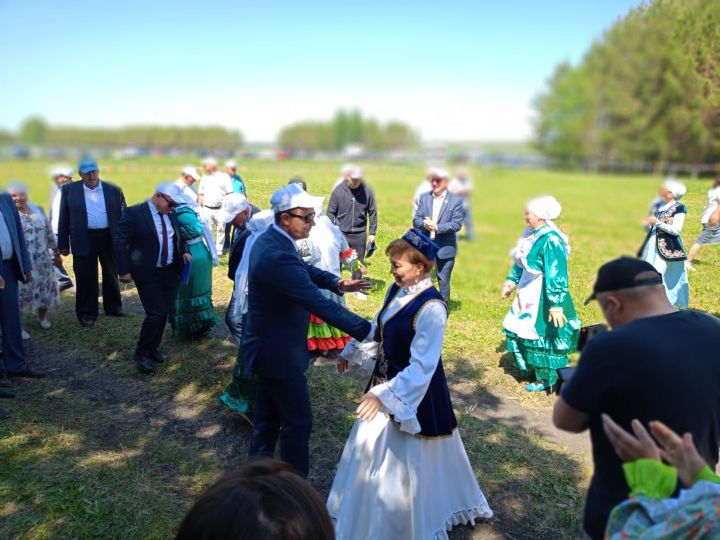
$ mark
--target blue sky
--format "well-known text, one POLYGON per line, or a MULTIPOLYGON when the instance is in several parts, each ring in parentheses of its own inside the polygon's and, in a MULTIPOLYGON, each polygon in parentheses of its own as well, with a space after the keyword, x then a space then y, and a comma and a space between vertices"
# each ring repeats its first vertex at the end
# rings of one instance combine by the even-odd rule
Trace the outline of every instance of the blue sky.
POLYGON ((413 125, 426 140, 520 140, 531 135, 532 100, 560 60, 578 61, 591 44, 607 28, 640 0, 485 1, 428 2, 424 1, 306 2, 251 2, 224 0, 98 2, 94 1, 0 0, 0 128, 16 129, 27 115, 39 114, 53 124, 104 126, 144 123, 177 124, 217 124, 240 129, 250 141, 272 141, 283 126, 302 119, 328 119, 338 107, 355 107, 380 120, 399 119, 413 125))

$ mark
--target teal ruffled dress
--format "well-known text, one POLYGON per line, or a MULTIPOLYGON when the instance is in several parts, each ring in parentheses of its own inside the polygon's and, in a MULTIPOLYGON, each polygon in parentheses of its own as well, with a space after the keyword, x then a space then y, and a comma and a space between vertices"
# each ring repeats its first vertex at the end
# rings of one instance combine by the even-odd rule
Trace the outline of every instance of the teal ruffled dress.
POLYGON ((202 337, 215 327, 220 324, 220 320, 217 316, 212 303, 212 260, 210 252, 203 242, 203 234, 202 225, 195 211, 188 206, 182 206, 177 209, 177 216, 179 223, 179 233, 188 246, 192 259, 190 275, 188 283, 179 286, 173 313, 170 320, 174 336, 190 339, 202 337))
POLYGON ((516 297, 503 323, 503 331, 506 335, 507 351, 513 354, 518 368, 522 371, 532 371, 536 380, 553 386, 557 381, 557 369, 569 365, 569 355, 575 352, 581 323, 577 316, 568 286, 567 251, 566 241, 555 227, 544 225, 533 231, 523 239, 514 254, 516 262, 506 280, 518 284, 516 297), (551 308, 561 308, 568 322, 560 329, 548 321, 551 308))

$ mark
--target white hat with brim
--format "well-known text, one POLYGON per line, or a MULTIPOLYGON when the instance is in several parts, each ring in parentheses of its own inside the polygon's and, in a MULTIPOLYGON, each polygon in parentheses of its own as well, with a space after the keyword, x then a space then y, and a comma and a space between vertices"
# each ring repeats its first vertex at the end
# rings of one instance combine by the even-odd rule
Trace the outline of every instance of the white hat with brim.
POLYGON ((163 182, 156 187, 155 193, 159 193, 164 195, 177 205, 182 204, 185 202, 180 189, 175 183, 171 182, 163 182))
POLYGON ((181 172, 183 175, 192 177, 195 181, 197 181, 201 179, 201 177, 197 170, 197 168, 192 166, 187 166, 182 168, 181 172))
POLYGON ((349 173, 349 177, 353 179, 362 179, 363 177, 363 173, 361 168, 357 167, 353 167, 351 171, 349 173))
POLYGON ((233 193, 226 196, 223 200, 223 202, 219 217, 220 221, 227 223, 231 222, 235 217, 237 215, 249 208, 249 203, 244 195, 237 193, 233 193))
POLYGON ((296 208, 314 208, 316 204, 316 198, 310 195, 306 192, 297 184, 293 183, 285 186, 277 190, 270 198, 270 203, 273 210, 276 214, 282 212, 296 208))

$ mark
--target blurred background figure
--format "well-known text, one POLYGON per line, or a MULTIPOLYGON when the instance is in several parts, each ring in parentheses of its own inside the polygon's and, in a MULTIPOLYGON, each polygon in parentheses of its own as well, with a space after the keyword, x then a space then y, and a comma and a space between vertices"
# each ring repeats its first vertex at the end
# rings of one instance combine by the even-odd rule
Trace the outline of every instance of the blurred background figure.
POLYGON ((305 540, 335 540, 333 525, 324 502, 307 481, 298 475, 291 465, 268 459, 255 459, 244 464, 236 471, 225 475, 203 493, 183 519, 176 536, 176 540, 253 540, 260 539, 305 540))
MULTIPOLYGON (((60 188, 64 185, 72 182, 73 170, 69 167, 61 166, 54 169, 51 176, 53 182, 51 188, 49 213, 48 217, 57 242, 58 227, 61 199, 62 194, 60 188)), ((62 256, 58 252, 54 259, 56 280, 58 280, 60 292, 73 287, 73 283, 64 267, 62 260, 62 256)))
POLYGON ((332 190, 333 190, 339 185, 343 182, 347 181, 351 172, 357 167, 351 163, 346 163, 342 165, 340 171, 340 175, 337 179, 333 185, 332 190))
POLYGON ((186 166, 182 168, 180 178, 175 183, 180 189, 184 196, 191 198, 193 201, 197 202, 198 196, 196 191, 193 187, 194 183, 202 179, 195 166, 186 166))
POLYGON ((685 309, 689 303, 689 287, 686 266, 685 268, 686 253, 680 236, 688 210, 686 206, 679 202, 687 190, 686 186, 673 178, 668 178, 661 186, 658 193, 663 203, 658 209, 654 216, 647 217, 643 222, 651 228, 643 244, 638 252, 638 256, 651 264, 663 277, 663 281, 669 301, 677 307, 685 309))
MULTIPOLYGON (((348 177, 345 182, 339 184, 333 191, 327 209, 327 215, 331 220, 343 233, 350 247, 356 251, 359 262, 363 263, 368 242, 374 242, 377 229, 377 210, 373 192, 366 183, 360 168, 355 167, 348 173, 348 177)), ((359 270, 352 270, 352 279, 359 279, 363 276, 359 270)), ((355 296, 363 301, 368 296, 364 293, 358 292, 355 296)))
POLYGON ((464 212, 463 225, 465 232, 467 241, 473 241, 475 237, 471 209, 471 203, 470 199, 474 189, 467 169, 463 168, 459 168, 456 172, 456 176, 450 182, 448 186, 448 191, 456 195, 462 199, 464 212))
POLYGON ((695 270, 692 264, 693 260, 702 247, 706 245, 720 243, 720 225, 712 226, 708 224, 712 215, 720 206, 720 172, 715 177, 712 188, 707 193, 707 202, 701 214, 701 220, 702 230, 694 244, 689 251, 686 263, 686 267, 691 270, 695 270))
POLYGON ((436 175, 439 169, 435 168, 429 168, 426 172, 425 178, 423 180, 421 184, 417 187, 413 196, 413 217, 417 210, 420 199, 423 194, 428 193, 432 191, 432 186, 431 182, 433 177, 436 175))
POLYGON ((196 211, 199 205, 191 198, 181 193, 175 211, 181 241, 185 243, 192 258, 186 282, 181 281, 178 288, 175 305, 170 317, 170 322, 174 335, 186 339, 199 339, 205 337, 211 329, 219 325, 220 321, 215 312, 212 302, 212 267, 219 264, 211 235, 206 236, 203 225, 196 211))
POLYGON ((214 158, 209 157, 204 159, 202 163, 205 173, 200 180, 198 192, 198 202, 202 209, 203 214, 209 226, 215 237, 215 243, 217 254, 222 255, 225 243, 225 232, 226 226, 220 219, 221 210, 224 197, 234 192, 233 184, 229 175, 224 172, 218 171, 217 162, 214 158))
POLYGON ((294 176, 288 181, 288 185, 293 184, 297 184, 303 191, 307 191, 307 184, 303 178, 299 176, 294 176))
MULTIPOLYGON (((48 308, 59 303, 60 296, 51 253, 57 254, 56 237, 51 228, 49 221, 40 208, 29 203, 27 186, 16 181, 7 188, 17 208, 29 256, 32 266, 32 281, 19 284, 19 301, 21 309, 36 314, 40 326, 44 329, 49 329, 51 324, 47 317, 48 308)), ((23 339, 29 339, 29 335, 24 329, 22 333, 23 339)))
MULTIPOLYGON (((247 199, 247 193, 246 186, 242 178, 237 172, 237 163, 233 160, 228 160, 225 164, 225 170, 231 180, 234 193, 244 195, 247 199)), ((225 227, 225 238, 223 248, 226 252, 230 247, 234 235, 232 222, 228 222, 225 227)))

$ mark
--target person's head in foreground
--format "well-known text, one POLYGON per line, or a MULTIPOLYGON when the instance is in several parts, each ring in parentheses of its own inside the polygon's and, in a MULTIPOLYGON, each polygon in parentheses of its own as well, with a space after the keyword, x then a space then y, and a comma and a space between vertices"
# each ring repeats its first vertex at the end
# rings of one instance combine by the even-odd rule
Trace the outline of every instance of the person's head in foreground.
POLYGON ((390 272, 399 287, 406 288, 416 284, 431 272, 438 249, 438 245, 417 229, 411 229, 401 238, 393 241, 386 247, 386 253, 390 259, 390 272))
POLYGON ((585 304, 596 299, 610 327, 618 327, 639 318, 671 312, 676 310, 668 301, 661 275, 650 263, 639 259, 628 257, 622 257, 611 261, 601 266, 598 272, 591 296, 585 302, 585 304))
POLYGON ((545 195, 532 199, 527 203, 525 211, 525 217, 526 223, 530 229, 534 230, 558 218, 562 211, 562 207, 558 201, 553 196, 545 195))
POLYGON ((185 201, 178 186, 171 182, 165 182, 158 185, 153 196, 151 197, 151 201, 156 208, 159 214, 169 214, 177 206, 185 203, 185 201))
POLYGON ((307 238, 314 223, 315 214, 315 197, 311 196, 295 183, 291 183, 279 189, 271 196, 270 205, 275 214, 275 224, 295 240, 307 238))
POLYGON ((236 471, 224 476, 204 492, 185 516, 176 535, 177 540, 334 540, 334 528, 324 502, 307 481, 298 475, 290 465, 270 459, 257 459, 244 464, 236 471))
POLYGON ((88 158, 81 161, 78 166, 78 172, 81 177, 83 182, 89 189, 96 189, 100 181, 99 172, 99 168, 96 161, 88 158))

